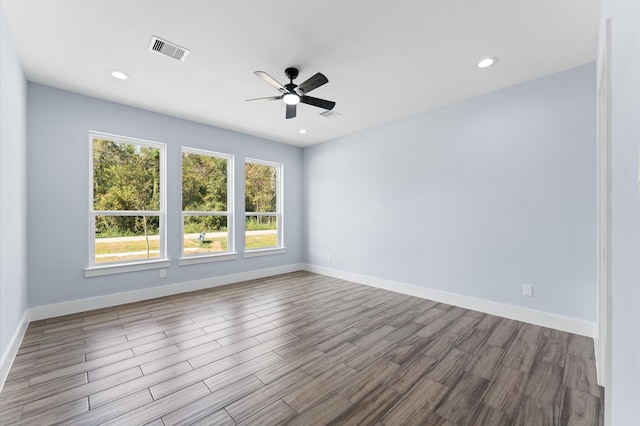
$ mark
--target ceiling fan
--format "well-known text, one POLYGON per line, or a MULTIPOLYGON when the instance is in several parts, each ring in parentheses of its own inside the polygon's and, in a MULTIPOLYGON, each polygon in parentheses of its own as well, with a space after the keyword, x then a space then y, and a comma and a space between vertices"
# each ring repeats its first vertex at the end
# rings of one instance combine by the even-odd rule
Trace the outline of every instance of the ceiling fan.
POLYGON ((290 67, 285 70, 285 74, 291 82, 283 86, 277 81, 264 71, 255 71, 254 74, 281 92, 280 96, 251 99, 245 100, 248 102, 254 101, 283 100, 286 105, 286 119, 288 119, 296 117, 296 104, 302 103, 329 110, 335 108, 335 102, 308 96, 307 93, 327 83, 329 79, 321 73, 317 73, 299 85, 294 84, 293 80, 297 78, 299 71, 295 68, 290 67))

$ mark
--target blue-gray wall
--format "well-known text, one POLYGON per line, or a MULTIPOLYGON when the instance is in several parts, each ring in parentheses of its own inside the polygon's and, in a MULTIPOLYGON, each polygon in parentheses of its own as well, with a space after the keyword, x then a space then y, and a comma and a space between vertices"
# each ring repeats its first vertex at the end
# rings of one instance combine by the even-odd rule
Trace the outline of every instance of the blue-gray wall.
POLYGON ((29 305, 35 306, 183 282, 260 269, 302 263, 301 173, 302 149, 294 147, 72 93, 29 82, 28 91, 28 244, 29 305), (89 147, 89 130, 167 143, 167 200, 168 254, 172 261, 166 279, 160 279, 158 270, 84 278, 84 268, 88 265, 89 147), (236 220, 236 248, 240 254, 237 260, 185 266, 177 266, 181 252, 181 146, 204 149, 235 155, 236 214, 240 220, 236 220), (285 179, 284 202, 286 254, 243 259, 243 213, 244 161, 247 157, 283 163, 285 179))
POLYGON ((26 266, 27 244, 26 239, 27 159, 26 155, 27 133, 26 111, 27 95, 27 83, 20 64, 8 24, 0 6, 0 98, 0 359, 5 355, 12 337, 20 325, 20 321, 27 308, 27 279, 26 266))
POLYGON ((637 426, 640 422, 640 226, 640 188, 638 183, 640 154, 640 3, 636 0, 604 0, 601 28, 606 18, 611 18, 611 131, 611 162, 612 170, 611 193, 611 251, 612 255, 611 282, 611 332, 609 338, 612 345, 612 376, 606 392, 611 404, 606 415, 611 414, 611 426, 637 426))
POLYGON ((312 264, 591 321, 595 320, 596 281, 595 262, 595 65, 590 64, 306 149, 303 155, 306 258, 312 264), (533 284, 533 298, 522 297, 522 283, 533 284))

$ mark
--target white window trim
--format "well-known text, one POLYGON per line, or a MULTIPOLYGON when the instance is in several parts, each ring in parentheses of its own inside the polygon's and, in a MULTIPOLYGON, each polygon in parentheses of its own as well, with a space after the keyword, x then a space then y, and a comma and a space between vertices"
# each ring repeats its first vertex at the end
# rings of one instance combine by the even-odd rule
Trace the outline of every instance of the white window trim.
POLYGON ((272 247, 255 249, 245 249, 243 253, 243 257, 248 258, 286 253, 286 248, 284 242, 284 216, 283 212, 284 200, 284 189, 283 185, 284 179, 284 164, 251 158, 247 157, 244 164, 249 163, 259 164, 277 168, 276 197, 276 212, 245 212, 243 224, 243 234, 246 242, 246 217, 251 216, 276 216, 277 225, 276 234, 276 246, 272 247))
POLYGON ((272 248, 253 249, 244 252, 243 255, 244 258, 248 258, 266 256, 271 255, 282 254, 286 253, 286 247, 274 247, 272 248))
POLYGON ((94 131, 89 131, 89 194, 88 198, 89 206, 89 266, 85 268, 85 277, 90 277, 170 267, 170 261, 167 256, 166 195, 166 144, 153 141, 116 135, 94 131), (159 211, 126 211, 94 210, 93 173, 94 169, 93 158, 93 142, 95 138, 109 140, 122 143, 140 145, 156 148, 160 150, 159 176, 160 180, 160 200, 159 211), (116 262, 101 264, 95 262, 95 215, 110 214, 137 216, 159 216, 160 231, 159 240, 159 257, 146 260, 139 260, 116 262))
POLYGON ((238 254, 235 252, 223 252, 218 254, 195 255, 187 257, 181 257, 177 263, 181 266, 214 262, 225 261, 230 260, 234 260, 238 258, 238 254))
POLYGON ((205 211, 182 211, 181 220, 181 256, 177 262, 181 266, 238 259, 235 250, 235 239, 234 202, 235 198, 234 187, 234 177, 235 159, 234 155, 212 151, 193 148, 183 146, 181 150, 181 168, 180 176, 182 189, 182 153, 188 153, 213 157, 222 158, 227 160, 227 212, 205 211), (199 254, 187 255, 184 254, 184 216, 227 216, 227 251, 221 252, 199 254))
POLYGON ((125 264, 117 263, 111 263, 99 266, 85 268, 85 277, 91 277, 139 271, 157 269, 169 268, 171 264, 170 260, 162 259, 154 259, 156 258, 147 261, 137 262, 133 262, 125 264))

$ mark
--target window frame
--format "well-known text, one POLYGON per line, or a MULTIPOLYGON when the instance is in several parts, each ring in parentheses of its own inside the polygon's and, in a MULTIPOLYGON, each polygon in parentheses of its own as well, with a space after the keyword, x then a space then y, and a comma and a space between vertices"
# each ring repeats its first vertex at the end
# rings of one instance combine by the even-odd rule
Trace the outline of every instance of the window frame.
POLYGON ((89 277, 170 267, 170 261, 167 255, 167 231, 166 199, 167 183, 166 178, 167 160, 165 143, 105 133, 96 131, 89 131, 89 186, 88 196, 89 210, 89 266, 85 268, 85 277, 89 277), (159 150, 159 210, 94 210, 94 139, 105 139, 113 142, 154 148, 159 150), (95 258, 96 230, 95 218, 100 215, 123 216, 159 216, 159 256, 154 258, 129 260, 105 263, 97 263, 95 258))
MULTIPOLYGON (((245 244, 246 244, 246 218, 249 216, 276 216, 276 246, 256 249, 248 249, 244 248, 243 257, 247 258, 286 253, 286 248, 284 238, 284 215, 283 211, 284 203, 284 164, 275 162, 246 157, 244 163, 244 171, 246 174, 246 164, 249 163, 264 165, 276 168, 276 212, 247 212, 245 202, 244 211, 243 232, 245 244)), ((246 175, 245 173, 243 183, 246 193, 246 175)), ((246 196, 242 198, 246 201, 246 196)))
POLYGON ((235 250, 235 231, 234 187, 234 171, 235 159, 234 155, 219 152, 182 146, 180 156, 180 181, 181 231, 181 255, 178 261, 178 265, 187 265, 221 261, 237 259, 237 253, 235 250), (183 153, 187 153, 225 159, 227 163, 227 212, 207 211, 186 211, 182 210, 182 192, 183 178, 182 157, 183 153), (227 216, 227 251, 223 252, 212 252, 189 255, 185 255, 184 250, 184 222, 185 216, 227 216))

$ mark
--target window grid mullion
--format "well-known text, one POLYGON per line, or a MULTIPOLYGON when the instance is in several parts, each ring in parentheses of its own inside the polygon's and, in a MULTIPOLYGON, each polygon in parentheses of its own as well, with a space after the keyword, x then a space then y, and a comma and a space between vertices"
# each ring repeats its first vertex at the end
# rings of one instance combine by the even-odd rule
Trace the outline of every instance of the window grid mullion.
POLYGON ((230 214, 229 212, 225 211, 184 211, 182 212, 183 216, 229 216, 230 214))
POLYGON ((162 214, 162 211, 158 210, 121 210, 117 211, 107 210, 92 210, 92 214, 98 215, 109 216, 158 216, 162 214))

